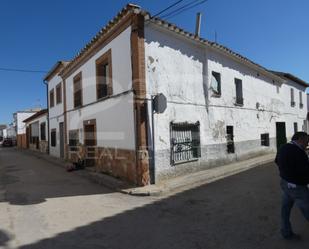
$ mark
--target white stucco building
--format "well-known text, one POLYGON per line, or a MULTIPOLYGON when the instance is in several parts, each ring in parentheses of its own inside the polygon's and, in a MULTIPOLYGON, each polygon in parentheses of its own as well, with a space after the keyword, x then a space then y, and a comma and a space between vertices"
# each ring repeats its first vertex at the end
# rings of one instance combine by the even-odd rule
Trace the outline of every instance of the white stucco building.
POLYGON ((58 61, 48 73, 44 79, 45 84, 46 82, 48 93, 48 112, 47 116, 48 120, 47 125, 49 131, 48 136, 49 145, 48 147, 50 155, 57 157, 64 158, 65 154, 64 147, 65 147, 64 134, 65 127, 64 126, 64 115, 65 109, 64 100, 65 102, 64 93, 63 82, 62 78, 58 75, 61 70, 69 63, 65 61, 58 61))
POLYGON ((48 84, 49 100, 49 132, 56 142, 50 148, 50 154, 73 160, 84 159, 87 166, 93 166, 98 170, 140 185, 144 185, 185 173, 218 166, 231 161, 240 160, 267 153, 275 152, 278 146, 287 141, 295 131, 307 129, 307 109, 305 103, 307 83, 290 74, 271 71, 220 45, 200 38, 160 19, 154 18, 147 12, 134 5, 128 5, 82 49, 80 53, 69 63, 58 63, 45 78, 48 84), (55 102, 55 88, 61 84, 63 100, 57 108, 55 102), (157 107, 166 106, 159 113, 157 107), (164 97, 157 101, 159 95, 164 97))
POLYGON ((47 119, 47 109, 43 109, 23 121, 25 123, 26 127, 26 139, 27 148, 29 149, 46 153, 48 152, 48 140, 47 119))
POLYGON ((23 121, 31 116, 37 112, 41 110, 41 108, 32 108, 34 109, 30 109, 22 111, 18 111, 13 114, 13 125, 15 129, 15 133, 17 142, 17 146, 20 148, 26 148, 26 127, 24 122, 23 121))

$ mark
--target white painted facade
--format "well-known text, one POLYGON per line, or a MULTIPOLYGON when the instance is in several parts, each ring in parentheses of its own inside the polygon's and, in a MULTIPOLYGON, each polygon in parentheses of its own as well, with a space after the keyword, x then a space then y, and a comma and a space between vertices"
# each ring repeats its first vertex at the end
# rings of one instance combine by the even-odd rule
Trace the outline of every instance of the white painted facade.
POLYGON ((47 149, 48 143, 48 125, 47 112, 45 112, 45 113, 31 120, 25 122, 26 128, 28 128, 29 133, 27 137, 28 140, 27 145, 28 145, 30 149, 37 150, 46 153, 48 148, 47 149), (38 143, 37 145, 31 140, 30 135, 34 137, 38 137, 38 143), (42 131, 42 126, 43 122, 45 125, 44 131, 42 131), (45 140, 44 137, 42 139, 42 134, 45 134, 45 140))
POLYGON ((50 108, 50 95, 48 95, 49 103, 49 136, 52 129, 56 129, 56 146, 51 146, 51 140, 49 140, 49 151, 50 155, 57 157, 60 157, 60 140, 59 123, 64 122, 64 114, 63 116, 64 108, 64 99, 63 82, 62 78, 57 74, 55 74, 48 82, 48 94, 50 94, 50 91, 54 90, 54 106, 50 108), (56 88, 60 83, 61 85, 62 100, 61 103, 57 104, 56 97, 56 88))
POLYGON ((132 78, 131 59, 131 49, 130 45, 131 27, 126 29, 94 55, 72 74, 66 80, 67 117, 67 136, 69 136, 69 130, 79 129, 79 141, 82 145, 84 142, 83 122, 87 120, 96 119, 97 139, 97 146, 101 147, 127 149, 135 150, 135 135, 133 105, 132 78), (96 90, 96 60, 110 49, 111 50, 112 60, 112 74, 113 96, 103 101, 97 101, 96 90), (83 102, 81 108, 74 108, 73 87, 73 78, 81 72, 82 74, 82 96, 83 102))
POLYGON ((13 117, 14 119, 14 123, 16 126, 16 133, 17 135, 21 135, 26 133, 26 127, 24 122, 23 121, 31 116, 36 113, 40 109, 33 111, 23 111, 14 113, 13 117))
POLYGON ((220 52, 188 39, 180 35, 149 23, 145 29, 145 47, 146 79, 148 98, 162 92, 167 98, 167 110, 162 114, 154 114, 155 173, 157 180, 204 168, 214 167, 227 162, 251 157, 255 155, 276 151, 276 122, 286 122, 286 135, 289 139, 294 132, 294 122, 298 122, 298 130, 302 130, 307 113, 305 106, 305 87, 285 78, 279 81, 277 77, 267 72, 259 71, 220 52), (170 122, 179 123, 184 122, 195 123, 200 122, 200 134, 201 156, 197 161, 178 165, 171 165, 170 122), (212 71, 220 73, 221 77, 221 97, 216 96, 210 87, 212 71), (226 140, 226 126, 233 126, 234 132, 235 153, 227 153, 226 140), (240 106, 235 105, 236 90, 235 85, 235 78, 242 80, 244 104, 240 106), (270 146, 261 146, 261 137, 262 133, 269 133, 270 146), (294 88, 296 105, 291 107, 290 87, 294 88), (304 107, 300 109, 299 104, 299 91, 302 91, 304 107))
MULTIPOLYGON (((146 100, 148 102, 147 131, 148 141, 150 157, 149 161, 154 172, 149 173, 155 177, 156 181, 201 169, 219 166, 225 163, 277 151, 277 122, 285 122, 286 137, 291 138, 296 122, 299 130, 307 130, 307 115, 305 87, 287 78, 281 77, 255 64, 222 51, 173 31, 170 27, 145 21, 145 52, 146 100), (196 160, 175 165, 171 163, 171 123, 180 123, 199 124, 199 133, 201 153, 196 160), (167 109, 161 114, 152 114, 152 97, 162 92, 167 97, 167 109), (221 94, 216 96, 211 88, 212 72, 220 73, 221 77, 221 94), (229 154, 227 150, 227 126, 233 126, 235 151, 229 154), (242 80, 243 105, 235 105, 236 90, 235 79, 242 80), (269 134, 269 145, 261 145, 261 134, 269 134), (294 91, 296 105, 291 107, 291 87, 294 91), (303 93, 303 108, 299 106, 299 91, 303 93)), ((100 154, 99 149, 106 148, 124 149, 130 159, 117 169, 116 176, 127 175, 127 169, 131 167, 130 163, 140 160, 141 148, 137 150, 138 133, 141 129, 137 124, 138 108, 134 109, 135 98, 133 88, 132 73, 132 56, 132 30, 130 25, 110 41, 107 37, 103 48, 99 43, 90 43, 72 62, 73 73, 70 69, 62 71, 63 79, 58 75, 61 69, 48 82, 48 94, 54 88, 55 106, 49 109, 49 133, 56 128, 56 146, 49 146, 50 155, 60 157, 60 141, 59 124, 65 122, 64 111, 66 116, 65 130, 67 139, 66 147, 69 143, 71 130, 74 135, 78 129, 78 144, 80 151, 71 151, 76 154, 82 154, 82 148, 85 143, 85 122, 95 121, 96 155, 100 154), (113 95, 97 100, 97 89, 96 60, 111 50, 113 95), (82 106, 74 108, 74 77, 81 74, 82 106), (56 86, 65 80, 65 92, 62 87, 62 104, 56 104, 56 86), (64 98, 66 105, 64 109, 64 98)), ((99 159, 101 169, 114 162, 99 159)), ((99 41, 104 31, 92 41, 99 41)), ((107 172, 111 173, 110 167, 107 172)))

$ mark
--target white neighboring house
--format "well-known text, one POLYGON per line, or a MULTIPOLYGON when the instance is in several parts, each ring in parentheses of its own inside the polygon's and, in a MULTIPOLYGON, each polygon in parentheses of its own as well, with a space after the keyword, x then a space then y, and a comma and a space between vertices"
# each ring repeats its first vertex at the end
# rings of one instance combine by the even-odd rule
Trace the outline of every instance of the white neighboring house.
POLYGON ((0 125, 0 146, 2 143, 4 138, 6 138, 6 131, 7 125, 0 125))
MULTIPOLYGON (((85 159, 87 166, 94 166, 97 171, 104 172, 139 185, 144 185, 186 173, 219 166, 225 163, 273 152, 293 134, 294 130, 306 129, 305 123, 307 110, 301 105, 307 83, 289 74, 272 72, 223 46, 203 39, 159 18, 151 18, 150 14, 134 5, 127 5, 116 17, 93 38, 70 63, 56 66, 47 77, 50 100, 54 98, 52 92, 58 82, 63 82, 64 94, 64 106, 49 119, 63 120, 64 133, 63 140, 64 156, 70 160, 85 159), (291 106, 292 88, 295 105, 291 106), (159 114, 157 106, 163 107, 159 114), (53 78, 57 79, 51 84, 53 78)), ((51 114, 54 104, 49 101, 51 114)), ((58 122, 49 129, 57 129, 58 122)))
POLYGON ((18 111, 13 114, 13 124, 15 128, 17 142, 17 146, 20 148, 27 148, 26 143, 26 129, 25 124, 23 121, 37 112, 41 110, 41 108, 33 108, 35 109, 31 109, 22 111, 18 111))
POLYGON ((49 152, 48 151, 48 142, 47 121, 47 113, 48 113, 47 109, 44 109, 24 120, 25 125, 26 123, 26 128, 27 148, 45 153, 49 152))
POLYGON ((63 158, 65 157, 64 128, 65 130, 64 123, 64 100, 65 102, 64 93, 63 82, 62 78, 58 75, 61 70, 69 63, 65 61, 58 61, 46 76, 44 79, 47 85, 48 93, 48 126, 49 131, 48 135, 49 139, 49 154, 56 157, 63 158))

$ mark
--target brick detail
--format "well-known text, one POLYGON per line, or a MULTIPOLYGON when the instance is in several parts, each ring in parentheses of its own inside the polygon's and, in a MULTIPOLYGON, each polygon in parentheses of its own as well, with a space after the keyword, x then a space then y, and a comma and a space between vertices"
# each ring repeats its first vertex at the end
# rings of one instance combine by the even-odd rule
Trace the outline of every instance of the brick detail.
POLYGON ((136 177, 136 169, 135 150, 129 150, 113 148, 108 148, 96 147, 96 154, 97 155, 96 162, 96 171, 106 173, 113 176, 132 183, 137 184, 136 177))
POLYGON ((17 147, 22 149, 26 149, 27 147, 27 138, 26 134, 20 134, 22 135, 17 135, 17 147))
POLYGON ((145 99, 146 95, 146 88, 145 65, 145 59, 144 36, 144 16, 140 15, 134 15, 132 19, 132 28, 131 41, 132 57, 131 55, 132 65, 133 87, 135 95, 134 98, 134 107, 136 115, 137 149, 136 147, 137 158, 136 163, 137 185, 142 186, 148 185, 150 183, 149 164, 147 145, 148 137, 147 130, 148 125, 147 112, 147 103, 145 99), (140 156, 141 154, 147 156, 140 156))

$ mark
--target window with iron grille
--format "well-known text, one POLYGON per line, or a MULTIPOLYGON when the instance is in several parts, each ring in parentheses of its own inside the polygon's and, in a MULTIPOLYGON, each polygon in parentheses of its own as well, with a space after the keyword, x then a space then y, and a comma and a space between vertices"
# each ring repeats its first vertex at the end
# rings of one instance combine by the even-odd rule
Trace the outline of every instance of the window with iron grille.
POLYGON ((200 126, 199 122, 193 124, 191 123, 170 123, 171 149, 171 164, 173 165, 198 159, 201 155, 200 140, 200 126))
POLYGON ((269 146, 269 134, 267 133, 263 133, 265 134, 261 134, 261 146, 269 146))
POLYGON ((227 148, 227 152, 230 154, 235 153, 234 136, 234 127, 232 126, 227 126, 226 128, 226 132, 227 148))

